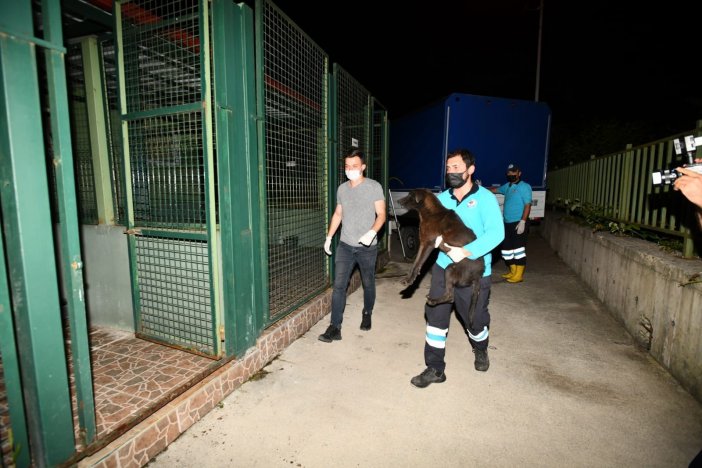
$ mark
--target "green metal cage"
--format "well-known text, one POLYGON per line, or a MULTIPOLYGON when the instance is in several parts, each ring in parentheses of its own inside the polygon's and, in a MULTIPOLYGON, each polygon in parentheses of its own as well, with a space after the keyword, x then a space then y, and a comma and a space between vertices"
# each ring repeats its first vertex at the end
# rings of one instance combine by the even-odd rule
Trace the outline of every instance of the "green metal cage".
POLYGON ((328 181, 329 177, 327 136, 328 132, 328 56, 308 36, 271 2, 258 2, 257 7, 261 12, 259 24, 262 74, 259 78, 264 91, 265 113, 265 136, 263 152, 264 156, 268 241, 268 269, 269 317, 271 321, 293 310, 329 285, 329 274, 326 256, 322 250, 328 221, 328 181))
POLYGON ((371 95, 357 80, 336 62, 333 67, 333 75, 335 95, 335 101, 336 135, 338 168, 335 186, 345 182, 343 157, 354 149, 360 149, 367 157, 366 164, 367 168, 366 175, 373 174, 373 161, 370 157, 371 138, 370 138, 372 115, 371 95))

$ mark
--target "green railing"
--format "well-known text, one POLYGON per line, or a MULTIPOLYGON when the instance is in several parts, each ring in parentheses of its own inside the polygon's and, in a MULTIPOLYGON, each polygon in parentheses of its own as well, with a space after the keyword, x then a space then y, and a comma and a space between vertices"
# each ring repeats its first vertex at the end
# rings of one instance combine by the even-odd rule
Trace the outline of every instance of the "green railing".
POLYGON ((694 246, 691 232, 693 208, 683 197, 673 191, 671 186, 662 185, 654 186, 651 173, 684 164, 675 154, 673 140, 682 136, 699 133, 699 126, 697 130, 692 130, 638 146, 627 145, 625 150, 599 157, 549 172, 547 176, 548 183, 547 204, 553 207, 566 207, 575 204, 591 206, 609 220, 630 224, 638 228, 682 238, 684 257, 694 256, 694 246))

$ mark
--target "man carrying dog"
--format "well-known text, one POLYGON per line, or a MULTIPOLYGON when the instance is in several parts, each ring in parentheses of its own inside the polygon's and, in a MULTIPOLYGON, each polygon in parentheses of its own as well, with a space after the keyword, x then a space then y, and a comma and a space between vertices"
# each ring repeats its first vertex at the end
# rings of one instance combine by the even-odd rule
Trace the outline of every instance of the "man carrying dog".
POLYGON ((381 185, 374 180, 364 177, 363 173, 366 168, 364 153, 356 149, 344 157, 346 178, 350 179, 337 188, 337 205, 331 219, 324 247, 325 254, 331 255, 331 240, 341 224, 341 235, 335 258, 335 275, 332 298, 331 322, 326 331, 317 338, 327 343, 341 339, 341 327, 346 301, 346 292, 354 266, 359 266, 364 294, 364 305, 360 329, 366 331, 371 329, 371 316, 376 298, 375 287, 375 271, 377 255, 377 233, 384 224, 386 219, 385 196, 381 185))
POLYGON ((532 189, 529 184, 521 180, 521 170, 516 164, 508 164, 506 175, 508 182, 499 187, 491 187, 490 190, 494 193, 499 193, 504 195, 503 213, 505 229, 505 237, 501 251, 502 256, 510 271, 502 276, 508 283, 518 283, 522 281, 526 263, 527 225, 532 203, 532 189))
MULTIPOLYGON (((471 178, 475 170, 475 158, 468 150, 462 149, 448 153, 446 164, 446 182, 449 189, 441 193, 438 197, 443 206, 456 212, 464 224, 476 234, 476 240, 464 246, 451 246, 446 244, 450 249, 449 253, 440 252, 433 267, 429 297, 442 297, 445 287, 444 269, 453 262, 459 262, 465 258, 474 259, 484 257, 485 271, 480 283, 480 294, 471 320, 468 313, 471 299, 471 288, 455 288, 454 293, 454 303, 444 303, 433 306, 425 305, 425 312, 427 327, 424 353, 426 368, 423 372, 411 379, 411 384, 422 389, 433 383, 440 383, 446 381, 445 368, 445 347, 453 305, 467 329, 469 340, 475 355, 474 366, 477 371, 487 371, 489 367, 488 348, 490 317, 488 310, 491 282, 491 251, 504 239, 504 228, 499 206, 495 197, 486 189, 474 183, 471 178)), ((443 239, 439 236, 436 241, 436 246, 440 245, 443 239)))

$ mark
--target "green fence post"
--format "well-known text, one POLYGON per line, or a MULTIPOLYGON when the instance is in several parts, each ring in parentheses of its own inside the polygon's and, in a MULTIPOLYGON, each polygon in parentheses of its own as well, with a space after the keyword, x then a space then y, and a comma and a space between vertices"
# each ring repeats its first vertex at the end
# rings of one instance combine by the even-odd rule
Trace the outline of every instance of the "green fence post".
POLYGON ((631 189, 632 185, 633 171, 632 145, 627 143, 626 147, 623 164, 622 163, 619 203, 620 201, 618 218, 628 222, 630 221, 629 210, 632 193, 631 189))
POLYGON ((268 216, 266 204, 267 200, 266 191, 266 169, 265 140, 266 136, 265 121, 266 110, 265 91, 264 36, 263 32, 264 24, 264 0, 256 0, 254 13, 255 23, 255 31, 259 31, 255 37, 255 54, 256 74, 255 78, 256 94, 256 113, 257 155, 258 183, 260 197, 257 201, 262 209, 257 212, 260 231, 252 233, 256 235, 261 254, 261 265, 258 275, 258 281, 261 286, 261 314, 266 314, 263 318, 267 323, 269 319, 270 309, 269 265, 270 261, 268 238, 268 216))
MULTIPOLYGON (((124 184, 124 216, 123 223, 127 229, 126 233, 134 232, 135 228, 134 197, 133 190, 131 160, 129 142, 129 122, 122 117, 128 113, 126 86, 126 67, 124 53, 124 37, 122 27, 122 1, 118 0, 113 3, 113 12, 115 43, 115 49, 114 53, 117 83, 118 112, 120 116, 121 139, 122 177, 124 184)), ((139 332, 140 314, 141 307, 137 275, 136 256, 136 241, 134 235, 127 235, 130 272, 130 280, 135 328, 135 332, 139 332)))
POLYGON ((33 38, 32 3, 25 2, 0 2, 0 28, 3 32, 0 36, 0 200, 2 208, 2 228, 6 246, 8 279, 16 331, 23 391, 33 462, 39 465, 57 465, 67 460, 74 451, 73 423, 58 291, 48 187, 47 181, 36 53, 37 44, 54 48, 51 44, 33 38))
POLYGON ((263 258, 261 250, 260 196, 255 90, 253 13, 250 7, 227 0, 213 0, 213 45, 215 69, 215 92, 217 124, 219 195, 219 206, 222 246, 223 291, 224 301, 225 353, 231 355, 242 353, 254 344, 266 321, 265 317, 264 284, 260 281, 263 258))
MULTIPOLYGON (((2 268, 0 275, 0 354, 3 370, 3 376, 10 419, 10 427, 13 437, 13 443, 11 450, 16 453, 15 463, 17 467, 24 468, 30 465, 29 447, 26 423, 24 411, 24 399, 22 395, 22 390, 15 335, 15 330, 6 275, 7 267, 4 252, 3 237, 0 232, 0 264, 2 268)), ((4 467, 2 453, 0 453, 0 466, 4 467)))
MULTIPOLYGON (((96 423, 85 299, 80 245, 78 211, 76 200, 74 168, 69 125, 70 120, 68 106, 64 53, 51 49, 46 49, 47 86, 49 94, 52 139, 54 148, 54 165, 56 173, 57 195, 60 214, 61 242, 61 262, 68 306, 73 367, 76 387, 77 409, 81 437, 86 445, 92 442, 96 436, 96 423)), ((44 0, 42 4, 45 38, 58 45, 63 43, 60 4, 49 0, 44 0)), ((106 168, 106 190, 110 221, 112 221, 112 204, 109 181, 109 167, 106 168)), ((106 167, 107 165, 106 145, 101 156, 106 167)), ((86 81, 86 90, 89 104, 91 92, 86 81)), ((101 119, 104 114, 100 113, 95 119, 101 119)), ((98 211, 100 214, 100 203, 98 198, 98 211)), ((109 214, 103 210, 104 216, 109 214)), ((101 96, 99 88, 97 92, 101 96)))
POLYGON ((201 117, 202 121, 202 145, 205 181, 205 198, 207 242, 210 284, 210 297, 212 313, 212 325, 211 335, 214 350, 213 354, 218 357, 221 353, 221 333, 220 326, 222 319, 221 299, 220 294, 219 242, 217 228, 217 211, 215 191, 216 170, 214 149, 212 111, 212 105, 213 101, 211 93, 212 87, 210 35, 210 25, 209 0, 199 0, 199 4, 200 72, 201 117))
MULTIPOLYGON (((335 78, 337 65, 333 64, 333 72, 328 74, 329 102, 328 112, 329 152, 328 175, 327 181, 329 189, 328 201, 329 199, 327 226, 329 225, 332 216, 336 208, 336 195, 338 186, 340 182, 339 178, 340 166, 344 162, 339 160, 339 155, 341 151, 340 147, 338 125, 338 102, 339 98, 338 93, 338 82, 335 78)), ((332 251, 333 255, 328 258, 329 262, 329 277, 333 280, 335 273, 335 268, 334 257, 340 236, 335 236, 332 243, 332 251)))
POLYGON ((114 225, 114 210, 111 183, 111 170, 109 158, 108 135, 103 88, 99 53, 97 39, 93 36, 82 39, 81 47, 85 85, 86 102, 93 168, 93 172, 98 220, 98 224, 114 225))

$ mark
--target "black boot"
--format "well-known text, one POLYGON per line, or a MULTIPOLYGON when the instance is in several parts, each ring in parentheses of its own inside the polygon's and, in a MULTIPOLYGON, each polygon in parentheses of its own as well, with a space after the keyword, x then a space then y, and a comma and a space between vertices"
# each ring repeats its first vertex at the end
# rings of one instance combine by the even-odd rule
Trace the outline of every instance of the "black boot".
POLYGON ((371 329, 372 324, 371 317, 372 313, 364 310, 362 314, 362 321, 360 327, 361 330, 367 331, 371 329))
POLYGON ((326 331, 317 338, 320 340, 329 343, 335 340, 341 340, 342 338, 340 328, 338 328, 333 325, 329 325, 326 331))
POLYGON ((441 383, 445 381, 446 377, 445 373, 436 370, 428 366, 422 373, 416 376, 411 379, 411 384, 419 388, 424 388, 433 383, 441 383))
POLYGON ((475 355, 474 366, 476 370, 484 372, 488 370, 489 366, 489 362, 488 353, 487 349, 480 349, 474 348, 473 352, 475 355))

